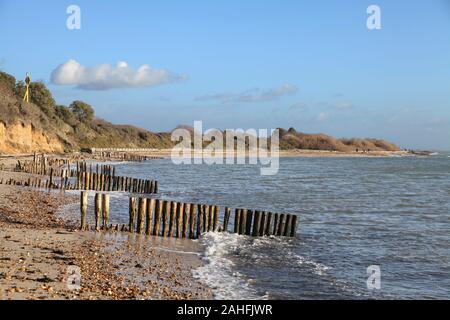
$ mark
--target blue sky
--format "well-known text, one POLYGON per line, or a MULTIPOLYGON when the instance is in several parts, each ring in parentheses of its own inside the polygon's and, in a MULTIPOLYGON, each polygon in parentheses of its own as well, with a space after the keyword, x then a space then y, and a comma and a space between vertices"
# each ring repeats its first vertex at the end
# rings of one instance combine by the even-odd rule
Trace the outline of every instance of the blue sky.
POLYGON ((0 69, 21 78, 28 70, 34 80, 43 80, 48 84, 59 104, 67 104, 76 99, 84 100, 95 107, 97 115, 115 123, 128 123, 156 131, 171 130, 179 124, 192 125, 194 120, 204 120, 204 128, 259 128, 294 127, 303 132, 321 132, 341 137, 376 137, 390 140, 405 148, 450 149, 450 0, 389 1, 385 0, 271 1, 195 1, 93 1, 40 1, 0 0, 0 69), (381 8, 382 30, 371 30, 366 28, 367 6, 375 4, 381 8), (66 28, 67 6, 77 4, 81 10, 81 30, 70 30, 66 28), (96 78, 105 67, 111 76, 108 81, 99 83, 96 78), (75 79, 66 76, 73 69, 83 72, 75 79))

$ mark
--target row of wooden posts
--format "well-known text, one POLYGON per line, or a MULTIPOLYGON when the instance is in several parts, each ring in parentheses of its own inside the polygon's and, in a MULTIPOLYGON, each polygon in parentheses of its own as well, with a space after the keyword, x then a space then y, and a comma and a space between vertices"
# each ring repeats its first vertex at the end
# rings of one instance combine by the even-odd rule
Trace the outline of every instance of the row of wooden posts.
MULTIPOLYGON (((112 229, 118 231, 126 231, 134 233, 166 237, 171 237, 197 239, 205 232, 229 232, 256 237, 265 236, 277 236, 294 237, 297 229, 297 215, 281 214, 257 210, 239 209, 234 209, 234 228, 229 230, 230 220, 232 209, 228 207, 224 207, 222 223, 219 225, 220 207, 216 205, 212 205, 185 203, 159 199, 129 197, 129 221, 127 225, 108 225, 109 213, 109 195, 98 193, 95 196, 95 230, 106 229, 112 229)), ((86 230, 90 229, 87 223, 88 193, 83 191, 81 195, 80 207, 81 215, 81 229, 86 230)))
POLYGON ((105 160, 112 159, 120 161, 139 162, 144 162, 142 161, 161 159, 160 157, 152 156, 147 156, 129 153, 123 152, 101 152, 95 155, 95 157, 99 159, 105 160))

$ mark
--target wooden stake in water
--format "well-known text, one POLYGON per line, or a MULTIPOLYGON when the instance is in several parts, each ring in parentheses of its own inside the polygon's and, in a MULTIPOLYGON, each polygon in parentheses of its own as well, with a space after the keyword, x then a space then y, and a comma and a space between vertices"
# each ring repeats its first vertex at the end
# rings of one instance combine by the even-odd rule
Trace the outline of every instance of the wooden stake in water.
POLYGON ((196 215, 196 208, 195 204, 190 204, 190 217, 189 221, 190 223, 189 234, 189 238, 191 239, 195 239, 195 233, 196 215))
POLYGON ((290 237, 295 237, 297 229, 297 223, 298 217, 297 215, 293 215, 292 218, 291 224, 290 237))
POLYGON ((136 198, 134 197, 130 197, 129 200, 129 232, 134 233, 136 229, 136 217, 137 205, 136 198))
POLYGON ((240 221, 241 209, 235 209, 235 214, 234 229, 234 233, 239 233, 240 227, 240 221))
POLYGON ((286 217, 286 221, 285 226, 283 232, 283 236, 287 237, 290 236, 291 230, 292 215, 287 215, 286 217))
POLYGON ((261 214, 259 210, 255 211, 255 215, 253 227, 252 234, 253 237, 259 236, 259 232, 261 219, 261 214))
POLYGON ((197 204, 197 214, 198 212, 197 219, 197 231, 196 238, 199 238, 203 232, 203 206, 199 204, 198 206, 197 204))
POLYGON ((225 207, 224 213, 223 228, 222 232, 227 232, 228 230, 229 219, 231 214, 231 209, 227 207, 225 207))

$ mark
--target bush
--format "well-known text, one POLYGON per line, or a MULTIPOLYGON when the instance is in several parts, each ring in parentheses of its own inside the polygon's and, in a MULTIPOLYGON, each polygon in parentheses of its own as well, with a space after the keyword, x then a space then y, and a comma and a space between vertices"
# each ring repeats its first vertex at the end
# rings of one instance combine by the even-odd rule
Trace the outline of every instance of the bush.
POLYGON ((70 105, 70 109, 75 116, 81 121, 85 121, 89 122, 93 120, 94 116, 94 111, 92 107, 88 104, 84 102, 80 101, 75 101, 70 105))
POLYGON ((16 82, 16 78, 6 73, 0 71, 0 82, 4 83, 7 87, 9 89, 12 91, 14 91, 16 82))

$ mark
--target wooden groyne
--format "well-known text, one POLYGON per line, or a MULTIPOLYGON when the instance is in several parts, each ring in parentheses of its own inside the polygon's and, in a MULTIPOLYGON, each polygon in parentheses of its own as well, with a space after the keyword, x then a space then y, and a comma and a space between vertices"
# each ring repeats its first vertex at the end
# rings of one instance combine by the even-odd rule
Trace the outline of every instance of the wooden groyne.
POLYGON ((156 180, 135 178, 116 175, 116 168, 111 165, 89 164, 77 161, 74 165, 73 170, 69 161, 56 161, 50 162, 45 157, 26 162, 18 162, 14 171, 46 176, 46 178, 39 178, 35 177, 24 180, 18 180, 10 179, 5 182, 6 184, 41 188, 71 190, 115 191, 144 194, 156 194, 158 191, 158 183, 156 180), (58 167, 52 167, 55 163, 58 167))
MULTIPOLYGON (((272 236, 295 237, 299 218, 295 215, 275 213, 264 211, 234 208, 234 229, 229 228, 230 220, 233 210, 230 208, 213 205, 186 203, 160 199, 129 197, 128 224, 116 225, 108 225, 109 209, 109 195, 97 193, 95 197, 94 212, 95 230, 111 230, 165 237, 197 239, 203 234, 209 232, 228 232, 255 237, 272 236)), ((87 223, 88 196, 86 192, 82 192, 80 199, 81 223, 80 230, 93 230, 87 223)))

